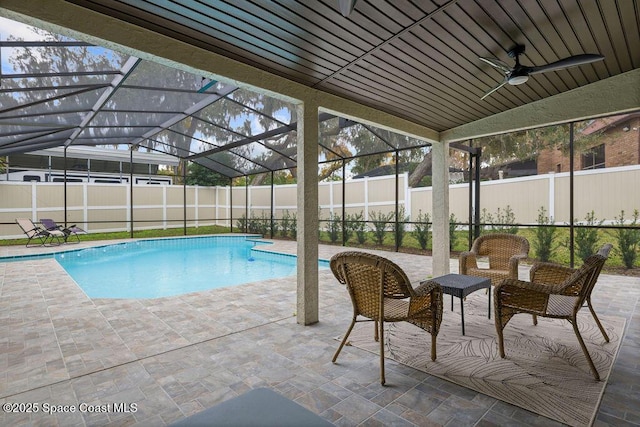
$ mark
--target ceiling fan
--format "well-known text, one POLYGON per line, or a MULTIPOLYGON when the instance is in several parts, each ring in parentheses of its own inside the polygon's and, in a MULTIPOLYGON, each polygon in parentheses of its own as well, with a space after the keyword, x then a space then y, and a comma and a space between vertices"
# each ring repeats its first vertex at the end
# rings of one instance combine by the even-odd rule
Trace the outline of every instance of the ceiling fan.
POLYGON ((496 58, 488 58, 480 57, 479 59, 500 70, 505 73, 505 78, 503 82, 485 94, 481 99, 484 99, 499 89, 506 84, 517 85, 525 83, 531 75, 573 67, 602 60, 604 56, 596 54, 583 54, 572 56, 547 64, 539 66, 528 66, 520 64, 519 57, 525 50, 525 45, 517 45, 508 51, 509 57, 514 58, 515 62, 514 67, 509 67, 508 65, 496 58))

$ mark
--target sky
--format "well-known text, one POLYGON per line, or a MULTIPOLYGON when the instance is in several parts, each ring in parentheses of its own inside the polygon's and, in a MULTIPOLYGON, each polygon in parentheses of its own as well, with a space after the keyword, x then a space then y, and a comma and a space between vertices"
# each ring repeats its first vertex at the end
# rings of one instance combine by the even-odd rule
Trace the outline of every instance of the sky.
MULTIPOLYGON (((9 35, 11 35, 23 38, 26 40, 35 40, 35 35, 27 25, 1 17, 0 18, 0 41, 6 41, 9 35)), ((12 72, 12 68, 8 62, 8 58, 10 55, 10 48, 2 48, 1 57, 1 61, 2 73, 6 73, 8 74, 12 72)))

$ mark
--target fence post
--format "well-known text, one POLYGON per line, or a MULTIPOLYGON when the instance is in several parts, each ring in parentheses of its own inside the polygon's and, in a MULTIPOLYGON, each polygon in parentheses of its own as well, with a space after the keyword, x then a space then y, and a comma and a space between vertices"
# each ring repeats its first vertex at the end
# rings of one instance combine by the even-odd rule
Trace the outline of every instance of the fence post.
POLYGON ((271 198, 270 205, 270 229, 271 231, 270 236, 273 240, 274 234, 274 202, 275 198, 274 187, 274 171, 271 171, 271 195, 270 200, 271 198))
POLYGON ((164 185, 162 194, 163 200, 163 207, 162 211, 163 219, 163 229, 166 230, 167 228, 167 187, 168 186, 164 185))
POLYGON ((548 173, 549 185, 549 212, 548 214, 550 219, 555 217, 555 172, 551 171, 548 173))
POLYGON ((364 218, 365 222, 368 222, 369 218, 369 200, 368 196, 369 192, 369 177, 365 175, 364 180, 364 218))
POLYGON ((346 189, 345 178, 346 164, 344 159, 342 159, 342 178, 341 183, 342 181, 342 246, 345 246, 346 242, 346 232, 345 228, 346 220, 346 206, 345 208, 346 202, 346 189))
POLYGON ((405 215, 408 215, 409 219, 409 221, 412 221, 411 212, 412 205, 411 202, 410 192, 410 188, 408 184, 409 175, 408 171, 403 174, 404 188, 404 199, 405 215))
POLYGON ((90 230, 88 226, 88 187, 89 183, 85 182, 84 184, 83 182, 83 216, 84 224, 83 224, 86 231, 89 232, 90 230))
POLYGON ((32 214, 32 218, 34 222, 37 222, 38 218, 37 217, 37 190, 36 181, 31 181, 31 202, 32 214))
POLYGON ((199 220, 198 222, 199 216, 199 186, 196 184, 194 187, 194 213, 195 227, 198 228, 199 226, 199 220))

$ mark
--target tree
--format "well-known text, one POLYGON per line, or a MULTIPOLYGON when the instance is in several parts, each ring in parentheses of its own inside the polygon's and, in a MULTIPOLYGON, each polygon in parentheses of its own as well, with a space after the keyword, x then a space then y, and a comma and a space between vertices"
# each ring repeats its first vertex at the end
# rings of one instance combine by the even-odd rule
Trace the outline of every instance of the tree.
POLYGON ((423 178, 428 175, 431 175, 432 171, 432 153, 430 149, 424 156, 422 160, 414 170, 409 176, 408 185, 413 188, 418 187, 423 178))
MULTIPOLYGON (((200 165, 225 173, 229 167, 237 174, 251 175, 253 184, 258 185, 270 179, 270 171, 288 171, 288 176, 295 181, 296 173, 297 137, 288 127, 297 121, 295 106, 281 99, 242 89, 229 90, 231 86, 215 82, 203 92, 203 79, 190 73, 149 61, 141 61, 133 66, 117 92, 107 100, 106 107, 91 121, 102 123, 97 127, 87 126, 82 137, 91 138, 90 144, 120 146, 135 143, 134 149, 159 151, 185 158, 195 153, 206 153, 211 161, 200 165), (147 137, 150 129, 197 104, 215 97, 221 98, 173 124, 169 128, 147 137), (99 135, 103 124, 123 130, 115 139, 112 133, 99 135), (281 128, 283 132, 261 140, 251 138, 281 128), (238 143, 225 152, 218 150, 230 143, 238 143)), ((98 71, 85 76, 54 76, 40 78, 34 83, 33 79, 3 79, 3 89, 15 88, 14 92, 2 91, 0 102, 4 109, 29 103, 37 106, 37 111, 58 119, 54 125, 70 133, 72 127, 82 122, 98 104, 100 96, 107 93, 114 78, 113 71, 120 71, 130 58, 124 54, 78 42, 78 46, 57 46, 13 48, 7 57, 16 73, 73 73, 81 71, 98 71), (64 99, 66 113, 55 114, 64 99), (96 85, 95 89, 82 93, 88 85, 96 85), (43 90, 29 90, 35 86, 43 86, 43 90)), ((329 162, 324 164, 320 172, 321 180, 342 168, 342 159, 369 153, 352 161, 355 173, 367 171, 384 164, 392 164, 396 161, 390 150, 416 145, 410 138, 384 130, 335 118, 320 122, 321 143, 318 154, 329 162)), ((50 41, 73 41, 68 38, 41 30, 32 29, 44 39, 50 41)), ((183 176, 188 163, 182 160, 176 172, 177 181, 183 176)), ((410 150, 400 152, 400 162, 408 162, 414 154, 410 150)), ((60 141, 52 141, 50 145, 57 145, 60 141)))
POLYGON ((222 175, 196 163, 191 163, 188 168, 188 173, 186 179, 186 184, 189 185, 212 186, 229 186, 229 178, 222 175))
POLYGON ((568 150, 569 136, 569 125, 555 125, 516 132, 512 132, 478 139, 474 145, 482 147, 482 160, 483 166, 491 166, 497 164, 501 164, 509 161, 530 159, 537 156, 544 149, 556 148, 564 151, 568 150))

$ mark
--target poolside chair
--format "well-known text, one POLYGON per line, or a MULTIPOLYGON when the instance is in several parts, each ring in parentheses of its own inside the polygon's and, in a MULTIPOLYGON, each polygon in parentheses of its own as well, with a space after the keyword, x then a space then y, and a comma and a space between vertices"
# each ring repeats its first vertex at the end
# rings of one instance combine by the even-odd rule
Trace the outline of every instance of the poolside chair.
POLYGON ((565 319, 571 323, 580 345, 595 379, 599 381, 600 377, 582 338, 577 325, 577 314, 586 303, 606 342, 610 341, 591 304, 591 294, 612 246, 606 243, 597 253, 588 257, 579 269, 574 269, 553 263, 543 262, 536 263, 531 269, 529 282, 512 279, 505 279, 494 289, 495 299, 495 321, 498 338, 499 349, 501 357, 505 358, 503 331, 508 322, 515 314, 522 313, 533 314, 533 324, 537 326, 537 316, 552 318, 565 319))
POLYGON ((61 231, 64 235, 64 239, 65 243, 80 243, 79 234, 87 234, 86 231, 76 226, 75 224, 67 227, 66 228, 59 225, 52 219, 40 219, 40 222, 45 229, 49 231, 56 230, 61 231), (73 242, 69 242, 68 239, 71 235, 75 236, 77 241, 73 242))
POLYGON ((518 267, 519 261, 527 258, 529 250, 529 243, 526 238, 517 235, 505 233, 491 233, 479 237, 474 241, 470 251, 459 254, 459 273, 463 275, 477 276, 491 279, 493 287, 499 283, 506 278, 518 279, 518 267), (481 257, 487 257, 489 264, 488 268, 478 267, 477 259, 481 257))
POLYGON ((339 282, 346 285, 353 304, 353 314, 352 321, 343 339, 332 360, 335 363, 340 352, 344 346, 356 322, 374 321, 374 339, 380 343, 380 368, 381 384, 385 384, 384 357, 384 322, 392 322, 407 321, 431 333, 431 359, 436 360, 436 339, 442 319, 443 295, 440 285, 432 281, 425 282, 414 290, 402 269, 390 260, 373 254, 352 251, 335 254, 330 261, 330 268, 339 282), (359 315, 366 319, 358 319, 359 315))
POLYGON ((49 244, 53 244, 53 240, 56 239, 58 245, 61 243, 60 238, 66 238, 63 232, 59 230, 47 230, 34 224, 30 219, 22 218, 17 218, 16 222, 26 235, 29 238, 25 247, 42 246, 49 244), (29 246, 30 242, 34 239, 40 240, 40 245, 35 245, 29 246))

